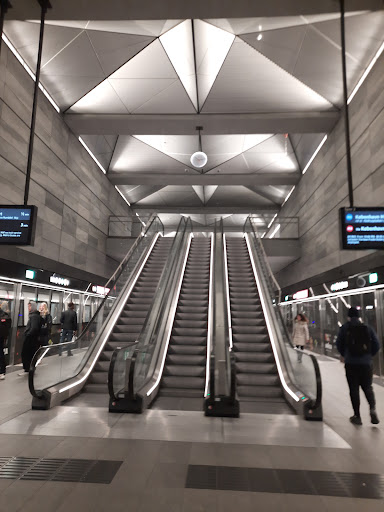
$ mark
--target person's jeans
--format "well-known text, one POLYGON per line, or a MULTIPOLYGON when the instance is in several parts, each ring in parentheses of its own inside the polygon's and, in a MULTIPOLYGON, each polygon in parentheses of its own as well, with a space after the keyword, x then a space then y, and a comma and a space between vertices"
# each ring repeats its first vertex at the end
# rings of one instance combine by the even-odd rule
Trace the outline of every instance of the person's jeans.
POLYGON ((374 392, 372 387, 373 371, 372 366, 368 365, 345 364, 346 376, 350 391, 350 396, 355 416, 360 416, 360 393, 359 388, 361 387, 369 404, 371 410, 374 410, 376 405, 374 392))
MULTIPOLYGON (((60 337, 60 344, 72 341, 73 335, 73 330, 62 329, 60 337)), ((70 346, 67 346, 67 350, 68 354, 71 354, 71 350, 70 346)), ((61 346, 60 349, 60 355, 61 355, 63 350, 61 346)))
POLYGON ((6 372, 6 363, 5 359, 4 350, 5 339, 2 337, 0 337, 0 374, 5 374, 6 372))

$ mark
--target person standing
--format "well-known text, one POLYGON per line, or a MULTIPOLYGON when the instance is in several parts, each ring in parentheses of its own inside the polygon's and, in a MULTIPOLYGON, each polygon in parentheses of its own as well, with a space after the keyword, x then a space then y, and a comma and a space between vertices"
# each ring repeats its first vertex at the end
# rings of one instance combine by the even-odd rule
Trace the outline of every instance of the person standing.
POLYGON ((10 329, 11 329, 12 321, 10 317, 10 313, 7 301, 3 301, 0 305, 0 380, 4 380, 6 372, 6 364, 4 352, 4 347, 8 337, 10 329))
POLYGON ((52 317, 49 312, 47 305, 44 301, 40 306, 39 309, 41 317, 41 323, 42 323, 40 331, 40 345, 43 346, 48 345, 49 340, 51 336, 52 324, 52 317))
POLYGON ((337 348, 342 357, 342 362, 345 362, 345 370, 354 414, 350 419, 351 423, 358 425, 362 425, 360 413, 360 386, 362 389, 368 402, 370 408, 371 424, 378 424, 379 421, 376 410, 376 404, 374 392, 372 384, 373 378, 373 356, 379 351, 380 347, 379 341, 375 332, 371 327, 362 323, 360 319, 360 312, 355 307, 351 307, 348 311, 348 321, 340 327, 336 343, 337 348))
POLYGON ((28 307, 29 314, 29 318, 24 335, 24 341, 21 355, 22 359, 23 367, 24 371, 18 374, 20 376, 28 373, 30 368, 31 362, 35 353, 38 349, 40 345, 39 341, 39 337, 41 326, 41 320, 40 313, 37 309, 37 306, 35 302, 29 302, 28 307))
MULTIPOLYGON (((74 310, 74 302, 69 302, 67 310, 62 312, 61 317, 62 331, 61 329, 60 343, 70 342, 77 331, 77 314, 74 310)), ((68 348, 68 356, 72 356, 73 354, 70 348, 68 348)), ((62 349, 60 349, 59 355, 62 356, 62 349)))
POLYGON ((293 342, 298 352, 297 357, 298 362, 301 363, 302 361, 302 352, 304 349, 305 344, 310 341, 309 340, 308 321, 304 314, 300 313, 296 315, 293 331, 293 335, 292 333, 293 342))

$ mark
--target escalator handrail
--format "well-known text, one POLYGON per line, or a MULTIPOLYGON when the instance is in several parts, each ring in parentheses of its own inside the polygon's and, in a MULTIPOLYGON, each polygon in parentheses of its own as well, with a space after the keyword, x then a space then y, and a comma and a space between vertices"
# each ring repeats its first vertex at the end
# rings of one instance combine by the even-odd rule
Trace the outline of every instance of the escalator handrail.
POLYGON ((108 288, 108 286, 112 281, 117 279, 120 275, 127 262, 130 258, 132 253, 133 253, 141 239, 141 238, 145 236, 153 222, 157 219, 160 224, 162 228, 160 232, 164 235, 164 226, 160 218, 154 213, 150 218, 145 227, 143 232, 138 236, 126 255, 120 263, 115 271, 109 279, 105 285, 105 288, 108 288))
MULTIPOLYGON (((151 314, 156 315, 152 321, 153 326, 153 330, 157 323, 159 315, 160 315, 164 298, 160 302, 158 310, 153 314, 153 305, 158 296, 155 293, 145 321, 138 339, 132 344, 137 346, 136 347, 130 359, 130 365, 129 386, 127 392, 130 399, 134 399, 135 394, 134 391, 134 375, 136 362, 142 341, 142 334, 144 331, 151 314)), ((120 351, 126 349, 128 345, 127 346, 115 349, 113 355, 114 359, 110 365, 108 375, 108 386, 111 399, 118 400, 113 391, 113 385, 115 372, 114 371, 114 364, 120 351)), ((163 289, 164 290, 163 295, 165 294, 173 265, 173 260, 168 266, 166 262, 159 280, 158 289, 161 285, 163 279, 167 282, 163 289)), ((189 219, 182 217, 179 223, 179 225, 170 250, 170 254, 172 254, 174 245, 177 239, 177 235, 183 228, 183 237, 187 227, 189 219)), ((175 258, 176 253, 175 251, 174 256, 175 258)))
MULTIPOLYGON (((258 260, 262 268, 263 274, 269 289, 270 299, 273 300, 273 290, 271 280, 271 269, 260 238, 255 230, 254 226, 249 217, 244 224, 244 233, 246 230, 246 225, 248 220, 254 236, 253 238, 255 242, 254 245, 255 249, 259 256, 258 260)), ((312 409, 315 409, 321 405, 322 399, 322 386, 320 368, 317 360, 315 356, 307 352, 303 352, 303 356, 307 356, 311 359, 314 370, 316 382, 316 397, 314 403, 312 403, 312 409)), ((285 337, 292 349, 296 349, 294 345, 287 327, 282 316, 279 305, 275 305, 274 309, 277 316, 279 317, 280 325, 283 329, 285 337)), ((277 283, 276 279, 272 280, 277 283)))
MULTIPOLYGON (((173 273, 174 264, 178 261, 180 255, 175 251, 173 258, 168 271, 164 278, 166 283, 164 287, 163 293, 156 316, 151 334, 146 337, 151 338, 159 333, 158 332, 160 321, 164 314, 165 309, 172 290, 170 287, 172 283, 171 280, 173 273)), ((181 238, 180 247, 181 249, 184 244, 188 226, 190 225, 192 233, 192 222, 190 216, 186 220, 183 230, 183 234, 181 238)), ((134 389, 134 384, 132 381, 132 387, 129 391, 130 395, 136 397, 140 391, 134 389)), ((133 371, 135 371, 137 357, 141 349, 138 345, 136 356, 132 362, 133 371)), ((152 377, 150 373, 141 385, 141 389, 146 386, 152 377)), ((180 228, 181 221, 180 220, 179 227, 180 228)), ((154 366, 157 367, 157 362, 154 366)))
MULTIPOLYGON (((35 372, 37 367, 36 363, 49 352, 52 350, 57 349, 58 345, 56 344, 41 347, 37 350, 32 359, 29 371, 29 387, 31 395, 36 398, 41 398, 42 393, 35 390, 34 381, 35 372), (42 357, 41 354, 45 354, 42 357)), ((125 263, 123 266, 119 266, 120 269, 118 274, 114 273, 114 282, 118 279, 129 261, 132 255, 142 239, 148 232, 156 220, 161 222, 157 215, 153 215, 149 220, 144 231, 135 241, 124 258, 125 263)), ((88 332, 90 328, 108 299, 112 288, 111 288, 100 303, 94 314, 80 335, 76 340, 64 343, 60 343, 60 347, 68 346, 73 347, 83 339, 88 332)), ((69 380, 78 376, 86 365, 93 350, 98 340, 98 336, 94 336, 96 337, 87 349, 88 357, 84 360, 82 365, 77 374, 68 379, 64 379, 62 382, 69 380)), ((59 382, 48 387, 56 386, 59 382)))

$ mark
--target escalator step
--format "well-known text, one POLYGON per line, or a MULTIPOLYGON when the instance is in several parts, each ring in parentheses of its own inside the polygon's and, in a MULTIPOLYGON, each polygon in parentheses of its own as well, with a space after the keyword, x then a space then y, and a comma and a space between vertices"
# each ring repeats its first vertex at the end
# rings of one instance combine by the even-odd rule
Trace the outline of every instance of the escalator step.
POLYGON ((178 377, 182 379, 189 377, 205 377, 205 367, 190 365, 182 365, 166 364, 165 366, 163 376, 169 376, 178 377))
POLYGON ((172 354, 177 355, 192 355, 190 356, 202 355, 205 359, 206 353, 206 347, 205 343, 200 346, 198 345, 170 345, 168 351, 168 355, 172 354))
POLYGON ((176 354, 168 353, 166 360, 166 364, 181 365, 205 366, 206 362, 205 351, 203 355, 193 355, 189 354, 181 355, 176 354))
POLYGON ((236 372, 239 373, 268 374, 275 374, 276 376, 277 371, 275 363, 266 363, 252 362, 248 361, 246 362, 236 362, 235 367, 236 365, 236 372))
POLYGON ((270 343, 247 343, 235 342, 234 345, 234 351, 245 352, 264 352, 271 353, 272 349, 270 343))
POLYGON ((205 377, 190 377, 164 376, 162 380, 162 388, 177 388, 203 390, 205 383, 205 377))
POLYGON ((278 386, 249 386, 237 385, 237 391, 238 395, 241 399, 243 397, 272 398, 282 397, 283 395, 281 388, 278 386))
POLYGON ((238 386, 279 386, 279 377, 276 375, 262 374, 242 373, 238 373, 236 376, 238 386))

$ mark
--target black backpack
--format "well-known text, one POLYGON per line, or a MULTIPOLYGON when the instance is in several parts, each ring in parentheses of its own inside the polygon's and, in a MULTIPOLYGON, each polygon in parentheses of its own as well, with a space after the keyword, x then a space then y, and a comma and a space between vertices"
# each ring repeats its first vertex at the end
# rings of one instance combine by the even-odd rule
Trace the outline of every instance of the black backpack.
POLYGON ((355 325, 349 325, 347 330, 346 337, 346 346, 351 356, 356 357, 362 357, 368 354, 372 354, 372 344, 369 330, 367 325, 363 324, 359 324, 355 325))

